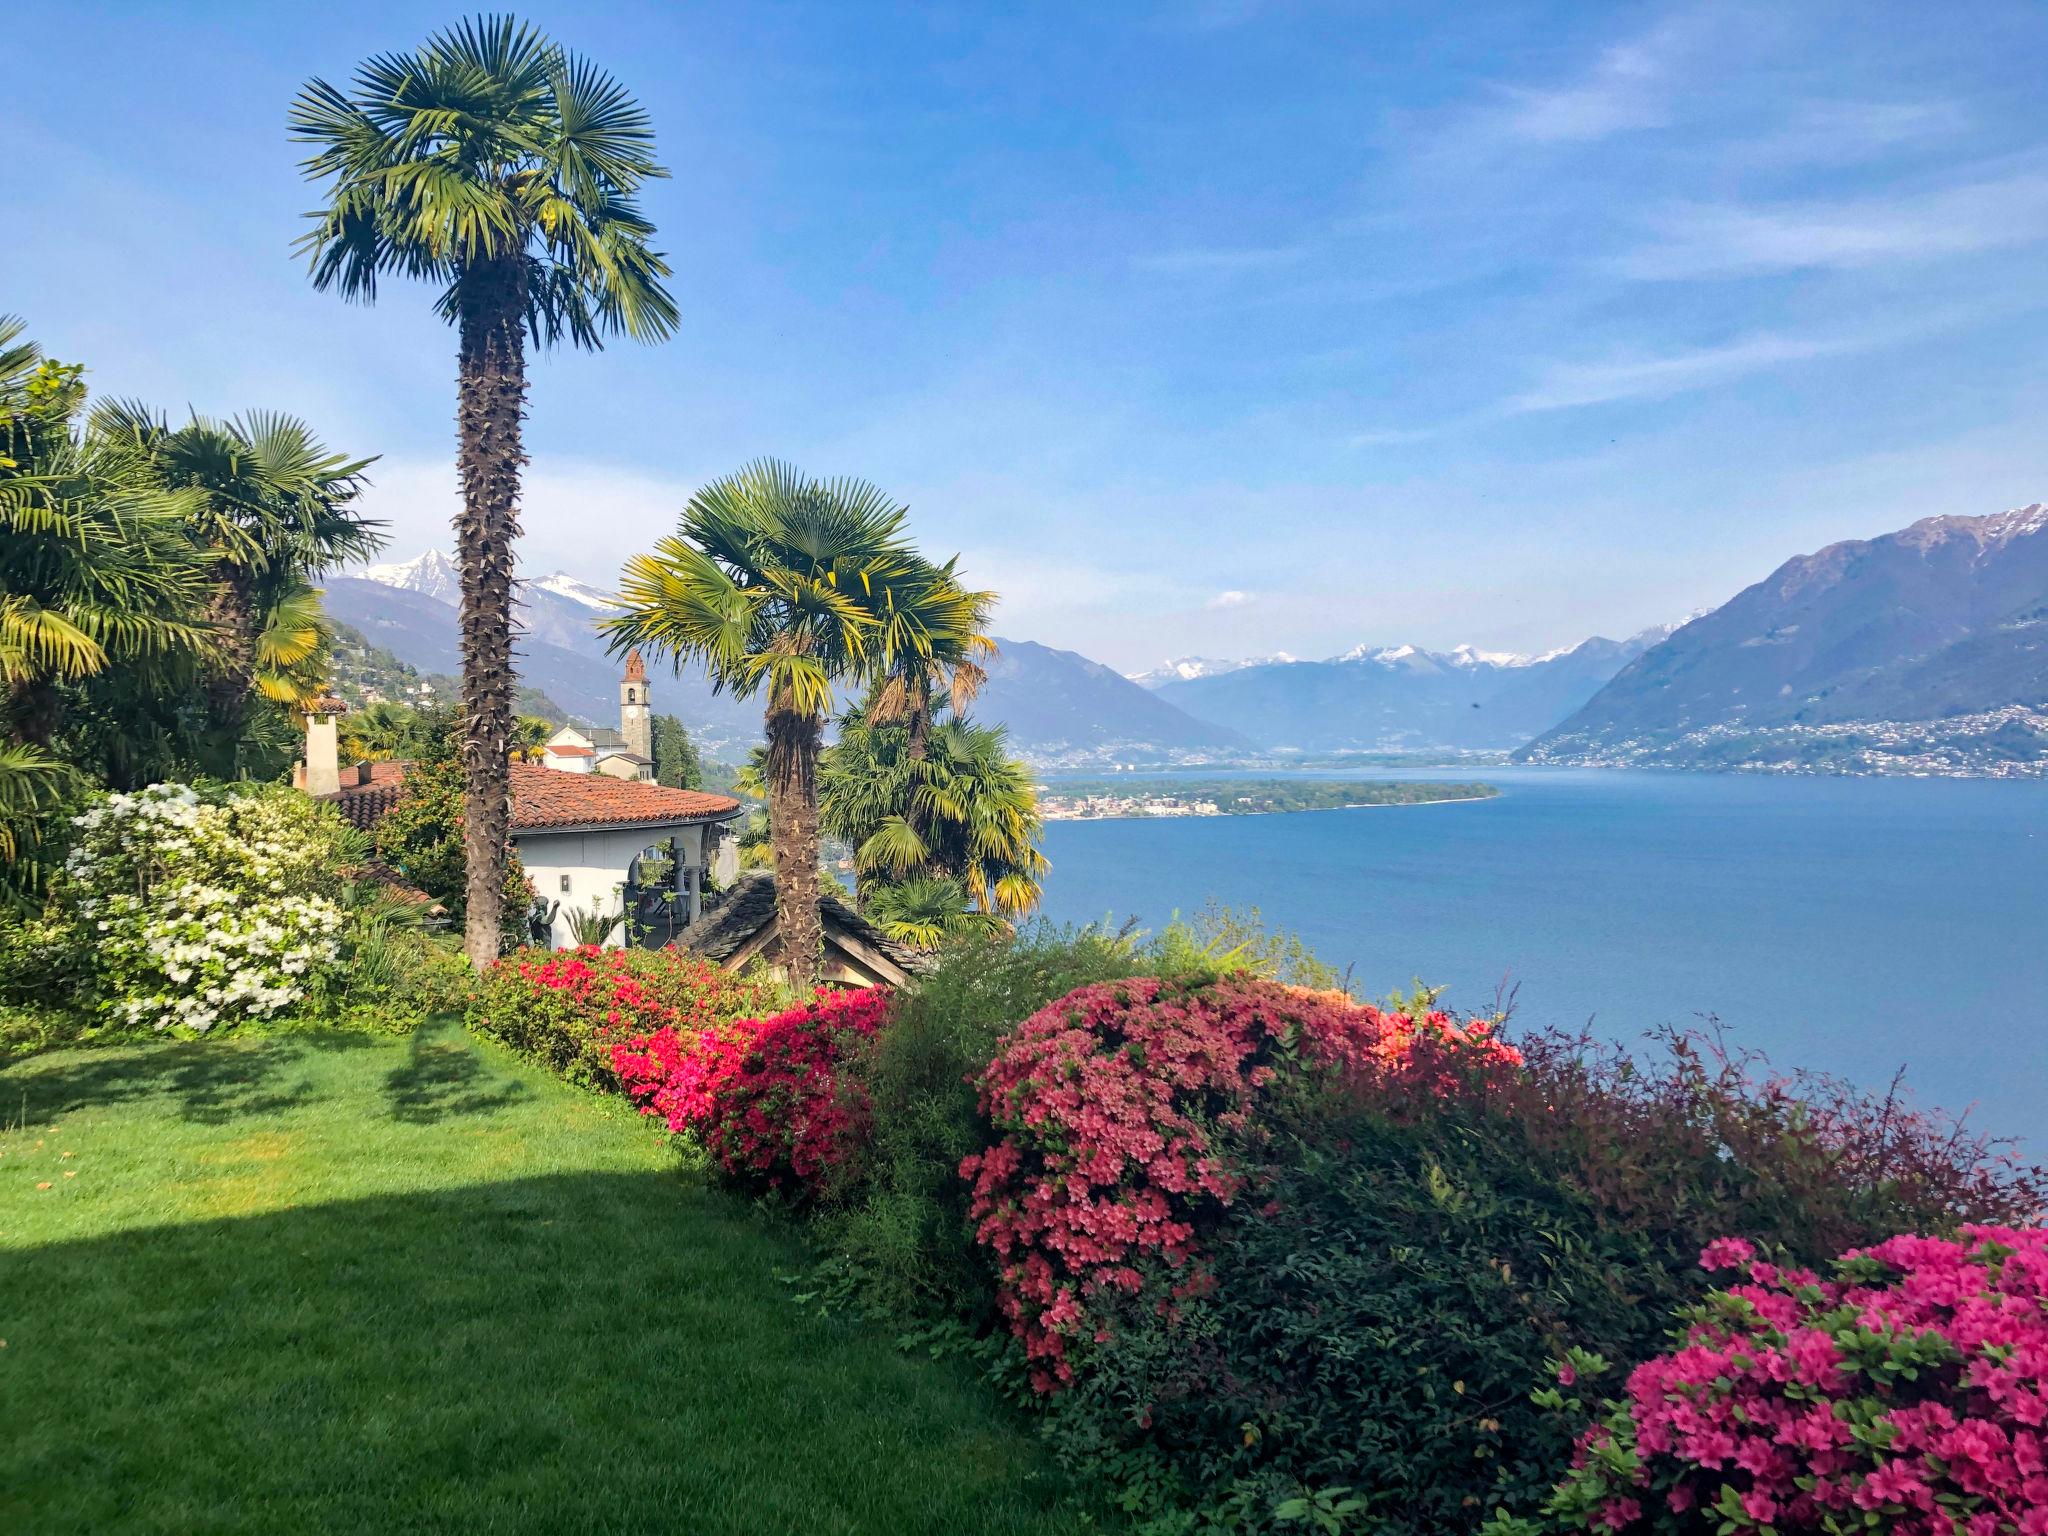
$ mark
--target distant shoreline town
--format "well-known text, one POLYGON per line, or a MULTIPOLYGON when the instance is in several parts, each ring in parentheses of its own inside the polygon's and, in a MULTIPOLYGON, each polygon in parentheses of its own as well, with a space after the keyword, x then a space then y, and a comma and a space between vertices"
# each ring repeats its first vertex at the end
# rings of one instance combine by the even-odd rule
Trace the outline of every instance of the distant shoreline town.
POLYGON ((1085 781, 1038 785, 1039 808, 1045 820, 1088 820, 1276 814, 1289 812, 1468 802, 1493 798, 1500 792, 1494 785, 1478 783, 1258 780, 1192 781, 1161 779, 1149 781, 1085 781))

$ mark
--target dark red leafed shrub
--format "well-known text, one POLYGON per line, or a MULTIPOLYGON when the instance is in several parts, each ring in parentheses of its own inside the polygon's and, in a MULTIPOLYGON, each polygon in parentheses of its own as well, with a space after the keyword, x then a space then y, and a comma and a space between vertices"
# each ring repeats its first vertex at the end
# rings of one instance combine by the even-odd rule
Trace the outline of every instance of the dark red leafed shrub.
POLYGON ((1651 1053, 1639 1057, 1581 1035, 1542 1034, 1518 1037, 1525 1070, 1494 1085, 1488 1112, 1516 1124, 1535 1157, 1559 1172, 1612 1222, 1668 1233, 1688 1257, 1714 1237, 1735 1228, 1808 1264, 1900 1231, 1947 1231, 1964 1222, 2026 1223, 2048 1206, 2043 1170, 2022 1164, 2009 1145, 1970 1130, 1962 1120, 1912 1106, 1898 1084, 1874 1094, 1824 1074, 1775 1071, 1759 1054, 1729 1050, 1716 1032, 1672 1030, 1653 1035, 1651 1053))
POLYGON ((498 960, 475 981, 466 1012, 468 1027, 496 1038, 581 1086, 616 1088, 611 1049, 618 1042, 668 1028, 691 1034, 767 1010, 783 995, 769 982, 738 977, 706 962, 670 950, 586 947, 564 951, 522 950, 498 960))
POLYGON ((1033 1015, 1008 1036, 979 1082, 982 1108, 1001 1139, 962 1161, 978 1240, 1000 1264, 999 1305, 1025 1347, 1037 1389, 1047 1392, 1074 1379, 1069 1344, 1100 1330, 1090 1305, 1099 1294, 1136 1295, 1154 1270, 1167 1274, 1165 1306, 1202 1288, 1198 1240, 1239 1194, 1242 1176, 1217 1139, 1253 1135, 1259 1096, 1283 1069, 1304 1065, 1341 1081, 1398 1081, 1423 1098, 1467 1072, 1509 1067, 1516 1057, 1481 1025, 1461 1026, 1440 1013, 1419 1020, 1357 1004, 1342 993, 1315 993, 1245 978, 1189 986, 1147 978, 1085 986, 1033 1015))
POLYGON ((812 1001, 767 1017, 714 1024, 694 1030, 668 1027, 614 1046, 613 1069, 643 1113, 662 1118, 672 1130, 694 1134, 728 1174, 749 1183, 799 1196, 816 1194, 859 1148, 866 1122, 866 1101, 854 1083, 842 1082, 837 1067, 849 1047, 873 1036, 889 1016, 892 999, 887 990, 820 991, 812 1001))
MULTIPOLYGON (((1869 1530, 1900 1536, 2048 1536, 2048 1231, 1967 1225, 1954 1240, 1903 1235, 1845 1256, 1830 1279, 1764 1262, 1745 1239, 1723 1238, 1702 1252, 1702 1267, 1738 1271, 1740 1280, 1688 1310, 1680 1347, 1635 1367, 1621 1402, 1611 1403, 1581 1439, 1573 1470, 1546 1509, 1554 1528, 1624 1533, 1773 1531, 1790 1536, 1869 1530)), ((1541 1530, 1535 1521, 1501 1521, 1496 1531, 1541 1530)))

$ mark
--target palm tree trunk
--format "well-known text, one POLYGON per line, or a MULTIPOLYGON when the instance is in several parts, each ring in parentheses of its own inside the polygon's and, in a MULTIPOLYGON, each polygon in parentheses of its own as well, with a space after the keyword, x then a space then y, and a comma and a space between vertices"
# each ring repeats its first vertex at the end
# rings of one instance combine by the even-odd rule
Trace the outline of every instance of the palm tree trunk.
POLYGON ((459 278, 459 462, 464 504, 455 522, 460 573, 464 775, 465 951, 474 966, 483 967, 498 957, 502 942, 502 897, 509 841, 509 757, 513 736, 513 544, 517 536, 525 391, 524 347, 525 267, 515 256, 474 266, 459 278))
POLYGON ((766 715, 767 773, 771 847, 775 871, 778 927, 789 984, 802 995, 816 987, 822 971, 823 937, 820 903, 817 767, 822 737, 822 720, 816 715, 771 706, 766 715))
POLYGON ((213 631, 214 645, 203 687, 206 715, 212 732, 210 746, 217 756, 216 771, 225 776, 239 777, 238 746, 247 715, 254 677, 256 641, 251 600, 237 576, 229 575, 217 580, 208 602, 205 617, 213 631))

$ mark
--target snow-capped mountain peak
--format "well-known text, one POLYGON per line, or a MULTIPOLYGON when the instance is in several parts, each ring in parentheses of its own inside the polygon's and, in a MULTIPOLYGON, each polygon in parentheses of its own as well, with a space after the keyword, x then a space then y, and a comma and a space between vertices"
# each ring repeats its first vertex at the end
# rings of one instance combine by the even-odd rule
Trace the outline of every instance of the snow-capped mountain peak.
POLYGON ((1458 644, 1448 654, 1453 664, 1462 667, 1491 666, 1507 668, 1528 666, 1534 658, 1523 654, 1482 650, 1469 644, 1458 644))
MULTIPOLYGON (((460 576, 454 561, 436 549, 429 549, 407 561, 371 564, 352 574, 380 585, 413 591, 459 608, 461 599, 460 576)), ((574 576, 559 571, 536 579, 521 579, 516 586, 523 591, 543 591, 595 612, 607 612, 617 607, 615 596, 574 576)))
POLYGON ((1293 663, 1297 658, 1283 651, 1260 657, 1231 659, 1220 659, 1192 656, 1170 659, 1159 666, 1142 672, 1128 674, 1130 680, 1148 688, 1156 688, 1166 684, 1229 674, 1257 666, 1293 663))
POLYGON ((460 600, 460 577, 454 562, 438 550, 430 549, 407 561, 368 565, 359 572, 361 578, 385 586, 414 591, 452 605, 458 605, 460 600))
POLYGON ((586 582, 562 572, 556 572, 531 582, 532 587, 548 592, 597 611, 608 611, 618 606, 618 598, 586 582))

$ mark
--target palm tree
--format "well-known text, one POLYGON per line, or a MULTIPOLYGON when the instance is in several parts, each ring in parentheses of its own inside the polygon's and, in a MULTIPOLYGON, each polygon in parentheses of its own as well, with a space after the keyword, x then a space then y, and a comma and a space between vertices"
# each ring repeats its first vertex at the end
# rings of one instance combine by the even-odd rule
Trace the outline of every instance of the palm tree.
POLYGON ((0 315, 0 682, 6 693, 0 716, 8 740, 28 748, 45 748, 63 722, 64 689, 116 669, 174 670, 201 655, 213 638, 202 612, 213 562, 186 534, 199 499, 195 492, 170 490, 136 471, 132 459, 77 431, 85 394, 81 368, 46 360, 36 345, 22 340, 20 321, 0 315))
POLYGON ((872 725, 872 709, 854 709, 841 718, 839 740, 825 754, 821 777, 821 820, 824 831, 853 845, 864 909, 870 907, 886 887, 930 879, 953 883, 977 912, 1006 920, 1020 918, 1038 905, 1048 864, 1038 846, 1043 824, 1025 765, 1009 756, 1005 730, 959 719, 942 719, 929 731, 925 756, 911 758, 907 725, 872 725))
POLYGON ((921 950, 936 949, 948 938, 962 933, 989 936, 1003 932, 1005 925, 1000 917, 971 908, 964 888, 958 880, 929 876, 919 876, 897 883, 880 885, 873 890, 864 913, 889 938, 921 950))
POLYGON ((627 563, 621 581, 622 613, 604 621, 615 653, 637 646, 648 654, 702 662, 716 691, 765 698, 765 773, 780 930, 791 983, 801 990, 816 984, 822 959, 817 771, 825 718, 842 680, 874 678, 896 659, 885 647, 884 620, 896 595, 923 567, 902 534, 905 511, 872 485, 852 480, 814 481, 787 465, 764 459, 695 493, 684 510, 677 534, 627 563))
POLYGON ((513 735, 515 757, 522 763, 541 761, 547 742, 557 729, 552 722, 543 717, 529 714, 518 714, 515 719, 513 735))
POLYGON ((477 19, 436 35, 414 53, 379 55, 360 66, 347 93, 317 78, 302 91, 291 112, 292 137, 316 148, 301 167, 308 178, 328 184, 328 203, 302 241, 316 287, 370 303, 379 277, 390 272, 441 284, 439 312, 459 329, 459 467, 465 503, 456 523, 462 595, 467 953, 481 967, 499 952, 501 890, 507 850, 513 702, 513 580, 526 389, 525 350, 562 341, 595 350, 609 334, 655 342, 672 333, 679 314, 661 280, 670 269, 649 243, 654 229, 633 200, 642 182, 667 174, 654 160, 652 126, 643 108, 609 75, 509 17, 477 19))
POLYGON ((955 560, 941 565, 923 565, 912 582, 900 591, 888 614, 888 646, 893 658, 882 687, 873 694, 868 715, 876 725, 902 721, 908 729, 907 748, 911 761, 923 759, 934 718, 934 697, 942 697, 956 715, 962 715, 987 678, 979 661, 995 656, 997 646, 984 633, 997 597, 993 592, 969 591, 958 580, 955 560))
POLYGON ((373 461, 330 453, 302 420, 281 413, 257 412, 222 422, 196 415, 177 429, 136 401, 110 401, 92 411, 88 431, 112 451, 134 456, 138 472, 168 487, 202 493, 191 514, 191 535, 214 556, 214 583, 207 614, 217 636, 203 687, 211 737, 226 756, 232 756, 255 695, 293 705, 318 692, 327 634, 311 579, 328 570, 365 559, 382 547, 381 524, 364 517, 355 504, 365 484, 363 473, 373 461))

